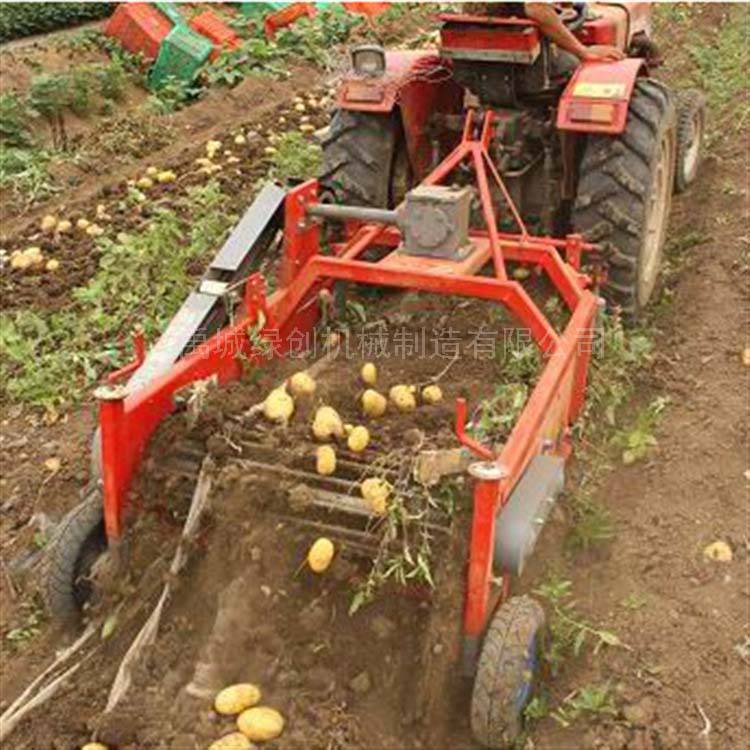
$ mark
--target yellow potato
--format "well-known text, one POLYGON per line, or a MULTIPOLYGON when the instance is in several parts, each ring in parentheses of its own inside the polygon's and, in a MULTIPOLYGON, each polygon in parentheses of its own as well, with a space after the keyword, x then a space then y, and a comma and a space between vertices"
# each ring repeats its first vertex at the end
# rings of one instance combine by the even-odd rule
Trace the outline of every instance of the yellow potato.
POLYGON ((76 223, 76 227, 81 230, 85 230, 90 226, 90 222, 87 219, 83 218, 79 218, 76 223))
POLYGON ((294 402, 292 398, 286 391, 285 386, 280 386, 270 392, 264 402, 263 409, 265 417, 270 420, 275 422, 286 423, 291 417, 294 411, 294 402))
POLYGON ((247 710, 240 714, 237 720, 237 725, 240 731, 252 741, 267 741, 272 740, 280 736, 284 728, 284 719, 278 711, 269 707, 255 707, 247 710))
POLYGON ((404 412, 408 412, 413 411, 416 407, 416 400, 414 396, 414 390, 413 386, 397 385, 391 388, 389 392, 389 397, 399 411, 404 412))
POLYGON ((369 389, 364 392, 361 400, 364 413, 370 417, 380 417, 385 413, 387 406, 387 400, 383 395, 373 389, 369 389))
POLYGON ((154 166, 150 166, 146 169, 145 174, 148 176, 152 177, 156 176, 159 172, 158 168, 154 166))
POLYGON ((319 440, 328 440, 332 438, 341 438, 344 434, 343 422, 336 410, 328 406, 322 406, 316 412, 312 428, 314 436, 319 440))
POLYGON ((249 683, 239 683, 227 687, 221 690, 215 697, 214 708, 217 713, 224 715, 233 715, 238 714, 260 702, 261 698, 261 691, 256 685, 249 683))
POLYGON ((300 132, 307 134, 313 133, 316 129, 315 125, 308 123, 304 123, 299 126, 300 132))
POLYGON ((242 145, 246 144, 247 140, 245 136, 243 134, 239 134, 235 136, 234 141, 235 145, 242 145))
POLYGON ((109 750, 108 746, 102 743, 96 742, 90 742, 92 743, 87 743, 81 747, 81 750, 109 750))
POLYGON ((87 227, 86 232, 89 236, 96 237, 100 236, 105 232, 101 227, 94 223, 87 227))
POLYGON ((215 741, 209 746, 209 750, 255 750, 255 747, 245 735, 239 732, 233 732, 215 741))
POLYGON ((21 251, 16 251, 12 253, 10 263, 12 269, 19 270, 24 270, 28 268, 32 265, 32 260, 26 254, 21 251))
POLYGON ((422 401, 427 404, 434 404, 440 402, 443 397, 442 391, 438 385, 434 384, 433 385, 429 385, 424 388, 421 393, 422 401))
POLYGON ((294 106, 295 111, 299 112, 301 113, 306 111, 306 106, 303 101, 298 101, 294 106))
POLYGON ((58 222, 55 216, 49 215, 45 215, 42 219, 40 224, 42 232, 50 233, 54 231, 57 226, 58 222))
POLYGON ((387 511, 387 506, 391 491, 391 486, 386 480, 376 477, 371 477, 363 481, 360 489, 363 497, 373 512, 378 515, 384 515, 387 511))
POLYGON ((335 554, 335 548, 333 543, 328 538, 322 537, 315 541, 308 551, 307 561, 311 570, 316 573, 321 573, 328 569, 335 554))
POLYGON ((72 222, 68 220, 62 220, 58 222, 56 229, 58 233, 65 233, 69 232, 72 228, 72 222))
POLYGON ((174 171, 170 170, 164 170, 166 171, 159 172, 156 178, 159 183, 166 184, 174 182, 176 179, 176 175, 174 171))
POLYGON ((377 369, 375 363, 368 362, 363 365, 361 372, 361 378, 364 383, 370 386, 374 386, 377 380, 377 369))
POLYGON ((153 180, 149 177, 142 177, 136 181, 136 186, 140 189, 144 190, 153 187, 153 180))
POLYGON ((291 392, 294 397, 307 396, 311 396, 316 391, 316 381, 305 371, 293 374, 289 381, 289 387, 291 392))
POLYGON ((45 267, 47 271, 53 272, 58 270, 60 266, 59 260, 55 259, 51 259, 46 263, 45 267))
POLYGON ((277 153, 277 149, 272 146, 268 146, 264 148, 264 153, 269 156, 275 155, 277 153))
POLYGON ((42 252, 40 248, 36 246, 32 246, 23 251, 23 255, 28 259, 29 265, 36 266, 41 265, 44 260, 42 252))
POLYGON ((317 448, 316 455, 316 470, 318 474, 326 476, 331 475, 335 472, 336 466, 336 455, 334 449, 329 445, 322 445, 317 448))
POLYGON ((369 443, 370 435, 366 427, 362 426, 357 426, 352 429, 348 436, 347 445, 350 450, 356 453, 364 451, 369 443))
POLYGON ((714 561, 723 562, 731 562, 733 558, 732 548, 725 542, 720 540, 712 543, 705 547, 703 553, 706 558, 714 561))

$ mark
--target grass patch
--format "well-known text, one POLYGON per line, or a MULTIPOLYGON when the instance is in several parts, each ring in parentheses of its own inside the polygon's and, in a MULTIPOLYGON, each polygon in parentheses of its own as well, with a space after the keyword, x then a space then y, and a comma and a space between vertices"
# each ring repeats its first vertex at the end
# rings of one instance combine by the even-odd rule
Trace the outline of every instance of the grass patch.
POLYGON ((657 39, 669 37, 676 27, 686 30, 685 44, 670 50, 668 65, 674 83, 679 88, 694 87, 706 92, 708 107, 707 126, 710 141, 726 136, 727 132, 737 133, 744 130, 750 117, 750 100, 748 93, 747 72, 750 65, 750 46, 748 42, 748 29, 750 25, 750 7, 744 3, 720 5, 725 14, 722 24, 712 26, 705 34, 700 31, 701 15, 709 12, 709 4, 661 3, 654 8, 657 39))
POLYGON ((297 131, 289 131, 280 136, 275 147, 277 152, 273 154, 272 162, 268 177, 283 183, 290 179, 302 179, 319 173, 322 162, 322 150, 319 144, 297 131))
POLYGON ((120 342, 137 323, 151 341, 163 330, 191 288, 194 280, 189 270, 193 263, 214 249, 234 219, 223 211, 227 200, 215 182, 192 190, 171 210, 158 208, 148 230, 132 235, 119 234, 116 240, 101 239, 98 246, 101 257, 98 272, 87 285, 73 290, 73 304, 60 311, 41 315, 29 309, 0 316, 0 375, 4 395, 11 399, 49 408, 79 400, 104 371, 120 366, 129 355, 121 351, 120 342))

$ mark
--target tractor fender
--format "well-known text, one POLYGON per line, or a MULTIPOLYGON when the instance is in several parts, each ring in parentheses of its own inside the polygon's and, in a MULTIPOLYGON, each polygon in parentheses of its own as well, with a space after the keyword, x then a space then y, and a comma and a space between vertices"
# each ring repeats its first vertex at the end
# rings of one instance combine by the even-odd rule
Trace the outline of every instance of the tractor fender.
POLYGON ((429 118, 435 113, 457 113, 462 110, 463 90, 452 78, 452 61, 440 57, 437 51, 392 50, 386 52, 386 68, 384 74, 376 78, 367 78, 351 73, 344 77, 338 93, 337 105, 340 109, 388 115, 397 109, 400 115, 411 167, 416 178, 421 179, 429 170, 431 159, 427 129, 429 118))
POLYGON ((556 124, 559 130, 587 133, 618 134, 624 132, 630 100, 636 80, 645 70, 645 60, 638 58, 628 58, 617 62, 584 62, 576 70, 567 85, 559 102, 556 124))

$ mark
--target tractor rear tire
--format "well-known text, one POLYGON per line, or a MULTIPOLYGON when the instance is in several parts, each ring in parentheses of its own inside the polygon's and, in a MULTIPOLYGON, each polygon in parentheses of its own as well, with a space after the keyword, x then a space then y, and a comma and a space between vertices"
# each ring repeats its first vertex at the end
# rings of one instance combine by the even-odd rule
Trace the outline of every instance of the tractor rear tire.
POLYGON ((674 188, 675 193, 682 193, 696 180, 703 154, 703 146, 705 130, 705 98, 701 91, 689 89, 677 93, 677 149, 674 188))
POLYGON ((351 205, 381 208, 392 208, 401 200, 410 180, 408 161, 398 111, 387 115, 343 110, 337 110, 332 119, 329 131, 323 142, 323 166, 319 181, 323 198, 330 202, 351 205))
POLYGON ((96 561, 108 549, 104 525, 101 491, 97 490, 92 491, 64 517, 46 552, 42 588, 43 599, 51 616, 55 619, 71 624, 76 623, 80 618, 84 605, 91 599, 93 591, 91 576, 96 561))
POLYGON ((483 643, 473 690, 471 705, 471 727, 475 739, 485 747, 495 749, 510 747, 523 730, 524 710, 532 694, 538 661, 538 650, 545 621, 544 612, 540 604, 529 597, 523 596, 509 599, 495 613, 483 643))
POLYGON ((607 255, 609 267, 608 280, 603 290, 604 296, 630 319, 637 317, 652 296, 658 278, 668 222, 675 168, 676 142, 676 114, 673 99, 667 88, 651 79, 640 79, 636 83, 631 100, 624 132, 618 136, 588 135, 579 169, 578 194, 573 208, 572 221, 574 230, 590 241, 602 245, 607 255))

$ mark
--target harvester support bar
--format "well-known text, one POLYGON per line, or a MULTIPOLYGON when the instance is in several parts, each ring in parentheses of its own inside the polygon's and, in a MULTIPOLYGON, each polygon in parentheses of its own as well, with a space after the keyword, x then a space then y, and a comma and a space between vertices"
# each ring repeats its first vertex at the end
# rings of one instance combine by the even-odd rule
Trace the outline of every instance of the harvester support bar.
POLYGON ((286 293, 278 308, 278 319, 281 324, 301 302, 317 282, 327 279, 342 280, 358 283, 418 290, 433 293, 478 298, 497 302, 506 306, 529 331, 542 352, 547 353, 555 349, 559 340, 559 336, 519 283, 475 276, 447 276, 435 273, 428 273, 354 260, 316 256, 305 267, 286 293))
POLYGON ((591 351, 591 335, 598 306, 597 298, 590 292, 585 292, 574 312, 556 350, 551 355, 521 415, 496 462, 502 470, 502 477, 495 480, 477 479, 475 489, 464 625, 467 651, 471 652, 483 633, 490 615, 490 596, 492 588, 493 556, 497 510, 503 505, 533 457, 545 449, 545 441, 563 454, 567 451, 567 427, 580 409, 585 389, 585 375, 591 351))

